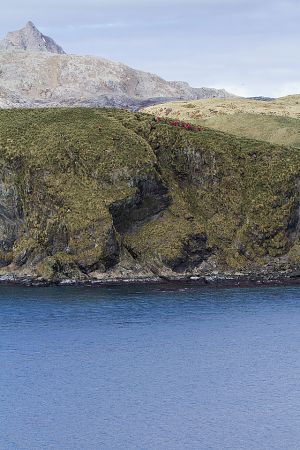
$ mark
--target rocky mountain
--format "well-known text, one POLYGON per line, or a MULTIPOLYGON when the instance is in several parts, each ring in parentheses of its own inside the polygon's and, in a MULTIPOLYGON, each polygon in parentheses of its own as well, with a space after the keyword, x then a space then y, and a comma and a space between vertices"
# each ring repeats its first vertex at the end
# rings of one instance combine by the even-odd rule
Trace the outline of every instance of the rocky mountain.
POLYGON ((172 120, 157 120, 151 115, 111 109, 73 108, 54 108, 39 110, 0 110, 0 280, 31 282, 94 282, 129 280, 196 280, 200 282, 256 280, 260 282, 300 277, 300 237, 299 204, 300 155, 297 149, 238 137, 203 127, 187 129, 172 125, 172 120))
POLYGON ((68 55, 51 39, 41 34, 30 21, 26 27, 17 32, 9 33, 5 39, 0 42, 0 108, 21 107, 59 106, 103 106, 122 107, 135 110, 150 105, 168 101, 184 99, 188 100, 217 97, 224 98, 233 96, 224 90, 205 88, 192 88, 188 83, 180 82, 169 82, 156 75, 133 69, 123 64, 97 57, 68 55))
POLYGON ((42 34, 35 26, 30 20, 23 29, 13 32, 9 32, 5 38, 0 42, 0 51, 9 51, 13 50, 18 51, 43 52, 47 52, 61 54, 66 54, 61 47, 55 43, 55 41, 51 38, 42 34))

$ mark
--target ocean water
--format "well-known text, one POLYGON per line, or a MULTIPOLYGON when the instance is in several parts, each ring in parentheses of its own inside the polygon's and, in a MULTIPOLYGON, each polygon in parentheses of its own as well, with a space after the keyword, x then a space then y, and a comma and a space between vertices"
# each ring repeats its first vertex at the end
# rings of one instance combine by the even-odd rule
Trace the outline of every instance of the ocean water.
POLYGON ((0 287, 0 450, 90 450, 94 449, 165 450, 189 449, 202 450, 300 450, 300 287, 228 288, 211 288, 167 286, 130 286, 109 288, 78 288, 72 287, 32 288, 0 287))

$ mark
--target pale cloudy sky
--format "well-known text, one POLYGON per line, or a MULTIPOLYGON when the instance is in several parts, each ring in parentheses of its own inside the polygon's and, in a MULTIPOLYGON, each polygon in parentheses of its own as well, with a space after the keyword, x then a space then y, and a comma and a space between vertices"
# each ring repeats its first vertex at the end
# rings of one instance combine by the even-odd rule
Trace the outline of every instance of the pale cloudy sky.
POLYGON ((197 87, 205 86, 223 88, 241 95, 252 96, 256 95, 277 96, 300 92, 300 0, 48 0, 11 0, 7 2, 1 1, 0 32, 3 37, 6 32, 20 28, 30 19, 42 32, 54 38, 68 53, 97 55, 126 63, 132 67, 156 73, 169 80, 184 80, 197 87))

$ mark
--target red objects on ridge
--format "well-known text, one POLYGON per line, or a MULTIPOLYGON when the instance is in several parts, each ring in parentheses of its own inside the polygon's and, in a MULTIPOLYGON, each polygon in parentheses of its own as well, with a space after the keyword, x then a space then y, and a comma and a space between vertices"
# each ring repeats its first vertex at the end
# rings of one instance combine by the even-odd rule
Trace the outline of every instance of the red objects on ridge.
MULTIPOLYGON (((166 121, 166 123, 172 126, 178 127, 183 129, 183 128, 189 131, 202 131, 202 129, 203 128, 192 125, 189 123, 187 123, 179 121, 172 121, 170 122, 166 121)), ((156 117, 155 120, 159 123, 163 121, 163 119, 159 117, 156 117)))

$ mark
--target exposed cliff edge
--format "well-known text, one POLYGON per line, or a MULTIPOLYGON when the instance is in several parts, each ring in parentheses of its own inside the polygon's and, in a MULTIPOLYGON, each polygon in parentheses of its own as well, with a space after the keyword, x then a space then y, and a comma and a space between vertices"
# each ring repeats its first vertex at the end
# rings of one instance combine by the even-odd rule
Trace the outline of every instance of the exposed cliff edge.
POLYGON ((167 101, 184 99, 188 100, 217 97, 226 98, 234 96, 222 89, 206 88, 193 88, 186 82, 167 81, 156 75, 131 68, 124 64, 93 56, 85 56, 67 55, 62 48, 51 39, 40 32, 31 21, 23 28, 15 32, 10 32, 0 43, 0 108, 38 107, 45 106, 51 107, 58 106, 119 107, 133 110, 167 101))
POLYGON ((0 280, 10 280, 50 282, 185 279, 225 279, 229 278, 260 279, 297 277, 300 273, 299 210, 300 150, 241 138, 213 130, 189 131, 172 126, 167 121, 157 123, 153 117, 146 114, 115 110, 88 109, 0 110, 0 280))

